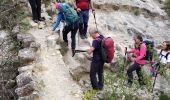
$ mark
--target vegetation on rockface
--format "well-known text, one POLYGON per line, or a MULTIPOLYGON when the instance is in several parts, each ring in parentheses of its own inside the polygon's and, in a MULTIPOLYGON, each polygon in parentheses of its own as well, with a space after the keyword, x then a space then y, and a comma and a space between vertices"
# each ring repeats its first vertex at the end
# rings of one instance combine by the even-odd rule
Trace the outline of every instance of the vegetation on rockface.
POLYGON ((25 11, 29 9, 24 9, 25 4, 23 3, 21 3, 16 0, 0 0, 0 30, 4 30, 9 32, 6 33, 9 33, 7 37, 8 38, 1 39, 4 41, 0 41, 0 100, 17 100, 17 97, 14 91, 15 91, 16 87, 16 80, 15 82, 16 77, 18 74, 18 68, 20 65, 20 63, 17 54, 18 56, 18 50, 21 49, 21 43, 16 40, 16 36, 12 36, 15 35, 11 32, 14 27, 14 26, 19 25, 22 30, 28 30, 28 24, 24 24, 28 22, 22 22, 22 21, 25 17, 29 16, 29 11, 27 12, 25 11))
POLYGON ((170 0, 166 0, 164 8, 165 10, 168 14, 170 17, 170 0))

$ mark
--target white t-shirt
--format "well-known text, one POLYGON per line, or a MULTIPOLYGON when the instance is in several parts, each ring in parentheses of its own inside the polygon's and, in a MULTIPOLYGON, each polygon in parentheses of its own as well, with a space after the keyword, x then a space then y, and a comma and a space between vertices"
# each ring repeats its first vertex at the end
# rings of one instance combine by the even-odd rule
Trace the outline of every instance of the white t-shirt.
POLYGON ((162 64, 168 64, 166 63, 170 62, 170 53, 167 58, 166 60, 166 57, 165 57, 168 52, 170 52, 170 51, 167 52, 163 50, 161 54, 160 53, 161 51, 162 50, 158 50, 157 52, 159 56, 160 61, 162 64), (160 54, 160 55, 159 55, 159 54, 160 54))

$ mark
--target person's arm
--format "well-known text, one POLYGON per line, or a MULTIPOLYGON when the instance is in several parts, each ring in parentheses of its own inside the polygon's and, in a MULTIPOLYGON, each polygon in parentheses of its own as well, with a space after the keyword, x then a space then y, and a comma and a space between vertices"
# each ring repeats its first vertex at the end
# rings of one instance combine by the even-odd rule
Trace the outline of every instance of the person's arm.
POLYGON ((134 49, 127 51, 128 55, 130 53, 134 53, 135 51, 135 49, 134 49))
POLYGON ((95 11, 92 0, 90 0, 89 5, 92 10, 92 13, 95 14, 95 11))
POLYGON ((56 31, 55 30, 58 26, 59 25, 61 20, 62 20, 62 14, 60 13, 58 13, 56 21, 53 26, 53 27, 52 31, 56 31))
POLYGON ((98 44, 99 45, 97 41, 98 40, 93 40, 92 44, 92 48, 91 46, 87 51, 87 52, 89 55, 92 54, 95 49, 98 48, 98 44))
POLYGON ((77 9, 76 0, 72 0, 72 2, 74 9, 77 9))
POLYGON ((141 59, 146 56, 146 45, 145 44, 141 44, 140 49, 140 56, 139 56, 136 58, 132 58, 132 61, 137 61, 141 59))

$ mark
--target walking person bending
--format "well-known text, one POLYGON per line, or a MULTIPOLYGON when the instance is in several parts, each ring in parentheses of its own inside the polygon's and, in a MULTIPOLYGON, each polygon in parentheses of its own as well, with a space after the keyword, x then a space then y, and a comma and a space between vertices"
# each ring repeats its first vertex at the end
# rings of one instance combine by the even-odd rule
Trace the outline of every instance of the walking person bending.
POLYGON ((104 84, 103 73, 103 68, 104 62, 102 58, 101 43, 102 39, 105 38, 101 35, 99 33, 95 28, 90 28, 89 31, 90 36, 93 38, 92 47, 87 50, 88 55, 89 54, 92 54, 93 52, 93 54, 90 70, 90 76, 91 84, 93 88, 93 89, 98 90, 102 90, 104 85, 102 84, 104 84), (96 75, 98 75, 98 81, 96 76, 96 75), (101 41, 99 41, 100 39, 101 41))
POLYGON ((74 8, 76 9, 80 18, 80 22, 79 26, 80 24, 79 29, 80 37, 83 39, 87 38, 87 30, 88 26, 89 14, 89 9, 91 8, 94 15, 95 13, 95 11, 91 0, 72 0, 74 8))
POLYGON ((74 51, 76 47, 76 38, 75 38, 79 25, 79 18, 75 10, 72 8, 66 3, 56 3, 54 6, 54 8, 59 10, 59 14, 58 12, 57 17, 55 24, 54 22, 53 29, 51 30, 55 31, 55 30, 58 26, 59 25, 61 20, 64 20, 65 26, 64 24, 63 33, 63 38, 64 42, 68 45, 68 41, 67 36, 70 31, 71 33, 71 41, 72 39, 71 45, 72 51, 74 55, 74 51))
POLYGON ((129 67, 127 70, 128 80, 128 84, 126 85, 131 86, 133 82, 133 73, 131 72, 136 71, 137 74, 139 79, 138 80, 140 85, 144 85, 144 83, 141 71, 141 66, 146 64, 146 58, 145 60, 146 52, 146 46, 144 42, 143 44, 143 38, 140 36, 135 36, 134 39, 134 41, 138 49, 133 49, 129 51, 127 51, 128 55, 130 53, 135 53, 135 56, 130 58, 133 63, 134 61, 134 64, 130 66, 129 67))

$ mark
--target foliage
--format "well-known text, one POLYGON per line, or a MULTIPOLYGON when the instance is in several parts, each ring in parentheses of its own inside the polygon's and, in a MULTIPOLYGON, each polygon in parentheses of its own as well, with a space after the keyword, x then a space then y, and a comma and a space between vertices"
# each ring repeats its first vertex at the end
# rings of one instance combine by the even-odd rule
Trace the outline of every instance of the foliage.
POLYGON ((170 15, 170 0, 166 0, 166 2, 164 8, 166 12, 170 15))
POLYGON ((141 11, 137 9, 137 10, 134 11, 134 14, 137 16, 139 16, 141 12, 141 11))
POLYGON ((96 95, 97 91, 92 89, 93 90, 89 90, 84 93, 84 95, 83 100, 89 100, 96 95))
POLYGON ((22 5, 17 2, 18 1, 10 0, 0 0, 0 13, 1 11, 0 16, 0 24, 3 30, 4 29, 12 30, 12 28, 18 24, 19 24, 18 22, 24 18, 24 17, 28 15, 28 13, 26 13, 25 9, 24 9, 21 7, 26 5, 22 5))

